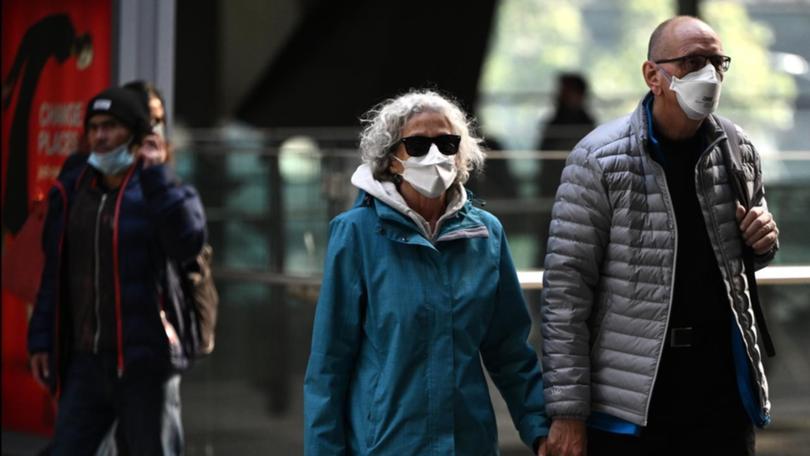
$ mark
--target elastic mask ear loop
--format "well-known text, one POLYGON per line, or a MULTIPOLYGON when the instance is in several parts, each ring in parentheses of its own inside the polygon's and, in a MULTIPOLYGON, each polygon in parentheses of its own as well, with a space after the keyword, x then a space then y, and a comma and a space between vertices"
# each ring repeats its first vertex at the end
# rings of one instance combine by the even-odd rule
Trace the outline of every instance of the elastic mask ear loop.
POLYGON ((670 88, 670 90, 673 82, 673 76, 668 73, 665 69, 658 64, 656 63, 655 65, 660 72, 662 72, 669 83, 670 88))
POLYGON ((388 168, 391 175, 391 180, 397 187, 402 183, 403 179, 401 174, 390 171, 392 166, 395 161, 400 163, 404 167, 404 162, 400 159, 392 152, 389 157, 388 168))

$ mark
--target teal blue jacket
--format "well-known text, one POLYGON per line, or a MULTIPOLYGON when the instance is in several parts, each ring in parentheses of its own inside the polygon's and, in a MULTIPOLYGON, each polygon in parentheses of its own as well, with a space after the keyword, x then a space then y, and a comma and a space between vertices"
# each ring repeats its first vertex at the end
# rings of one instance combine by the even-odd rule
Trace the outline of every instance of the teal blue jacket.
POLYGON ((443 223, 433 242, 424 237, 410 218, 363 191, 355 207, 332 220, 323 280, 314 323, 311 352, 304 385, 305 455, 454 455, 497 455, 496 423, 481 360, 505 400, 522 439, 530 448, 535 441, 549 432, 544 407, 542 376, 535 351, 527 344, 530 320, 501 224, 494 216, 466 202, 455 215, 443 223))

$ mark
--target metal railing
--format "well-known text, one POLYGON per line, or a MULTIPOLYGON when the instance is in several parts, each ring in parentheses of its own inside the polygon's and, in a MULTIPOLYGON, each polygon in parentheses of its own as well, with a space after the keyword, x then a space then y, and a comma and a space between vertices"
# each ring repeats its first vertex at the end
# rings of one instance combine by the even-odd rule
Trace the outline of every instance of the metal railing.
MULTIPOLYGON (((322 279, 322 274, 302 275, 266 272, 267 271, 230 268, 214 268, 215 280, 259 283, 269 285, 281 285, 293 288, 319 287, 322 279)), ((810 284, 810 266, 770 266, 756 272, 757 284, 764 285, 787 285, 810 284)), ((517 274, 521 287, 525 290, 543 289, 543 270, 519 270, 517 274)))
MULTIPOLYGON (((241 186, 247 181, 265 186, 275 185, 274 192, 283 193, 288 190, 280 163, 291 157, 318 165, 315 172, 320 174, 306 184, 320 192, 320 199, 332 202, 328 210, 319 209, 314 211, 311 206, 284 208, 286 215, 298 222, 305 219, 310 226, 323 226, 352 199, 348 178, 358 162, 358 152, 346 144, 357 134, 355 129, 324 128, 314 131, 309 129, 257 130, 248 135, 230 134, 215 130, 188 131, 181 147, 191 153, 187 157, 192 164, 212 158, 252 155, 267 160, 259 162, 243 176, 233 176, 234 182, 241 186), (287 143, 284 138, 305 136, 315 141, 303 146, 287 143)), ((276 259, 265 267, 230 264, 226 261, 215 265, 214 272, 217 281, 223 283, 256 284, 286 287, 297 295, 316 296, 322 277, 316 266, 297 273, 288 272, 283 260, 276 259)), ((206 208, 210 223, 223 225, 234 221, 266 228, 273 224, 281 224, 277 232, 285 226, 271 206, 258 210, 232 206, 223 200, 206 208)), ((487 209, 499 216, 507 217, 521 214, 531 216, 548 213, 553 199, 535 192, 518 198, 487 198, 487 209)), ((756 273, 760 285, 810 285, 810 265, 802 264, 806 255, 786 260, 793 266, 780 265, 770 266, 756 273)), ((488 160, 536 161, 565 160, 569 151, 508 150, 488 152, 488 160)), ((790 167, 796 169, 793 163, 810 163, 810 150, 780 151, 762 159, 791 162, 790 167)), ((539 269, 522 269, 517 272, 523 290, 537 290, 542 288, 543 271, 539 269)), ((312 261, 318 264, 325 239, 320 238, 320 253, 312 257, 312 261)), ((227 176, 227 169, 215 168, 217 179, 227 176)), ((802 199, 790 203, 794 209, 803 205, 802 199)), ((282 257, 289 240, 281 241, 282 257)), ((215 193, 231 191, 226 187, 216 188, 215 193)), ((797 244, 794 239, 794 247, 806 248, 802 241, 797 244)), ((525 232, 513 231, 518 236, 527 236, 525 232)), ((271 250, 275 247, 272 243, 262 248, 271 250)), ((224 160, 216 165, 228 167, 224 160)), ((793 220, 794 234, 797 223, 793 220)))
MULTIPOLYGON (((810 266, 770 266, 756 272, 757 282, 760 285, 783 285, 810 284, 810 266)), ((543 270, 524 270, 518 272, 518 278, 524 290, 542 289, 543 285, 543 270)))

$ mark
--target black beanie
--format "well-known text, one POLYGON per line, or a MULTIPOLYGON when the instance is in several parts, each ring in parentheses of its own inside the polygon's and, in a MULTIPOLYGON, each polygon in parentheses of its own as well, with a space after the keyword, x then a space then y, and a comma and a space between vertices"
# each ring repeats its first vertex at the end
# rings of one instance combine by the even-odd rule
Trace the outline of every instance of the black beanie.
POLYGON ((140 96, 132 91, 127 89, 116 87, 112 87, 103 91, 90 100, 87 106, 85 118, 85 128, 92 116, 99 114, 105 114, 112 115, 128 128, 129 128, 136 137, 146 134, 151 130, 151 125, 148 108, 140 96))

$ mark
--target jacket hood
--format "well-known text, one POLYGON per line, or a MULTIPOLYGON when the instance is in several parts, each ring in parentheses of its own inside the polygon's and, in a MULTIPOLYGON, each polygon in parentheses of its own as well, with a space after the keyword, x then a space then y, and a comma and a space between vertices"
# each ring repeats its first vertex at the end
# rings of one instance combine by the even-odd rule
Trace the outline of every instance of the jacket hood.
POLYGON ((447 190, 448 203, 444 214, 439 218, 434 229, 430 230, 430 224, 416 211, 409 207, 393 182, 384 182, 375 179, 368 164, 360 164, 352 176, 351 182, 354 186, 383 202, 414 222, 421 233, 428 239, 433 239, 444 221, 454 215, 465 206, 468 200, 466 191, 461 183, 455 183, 447 190))

